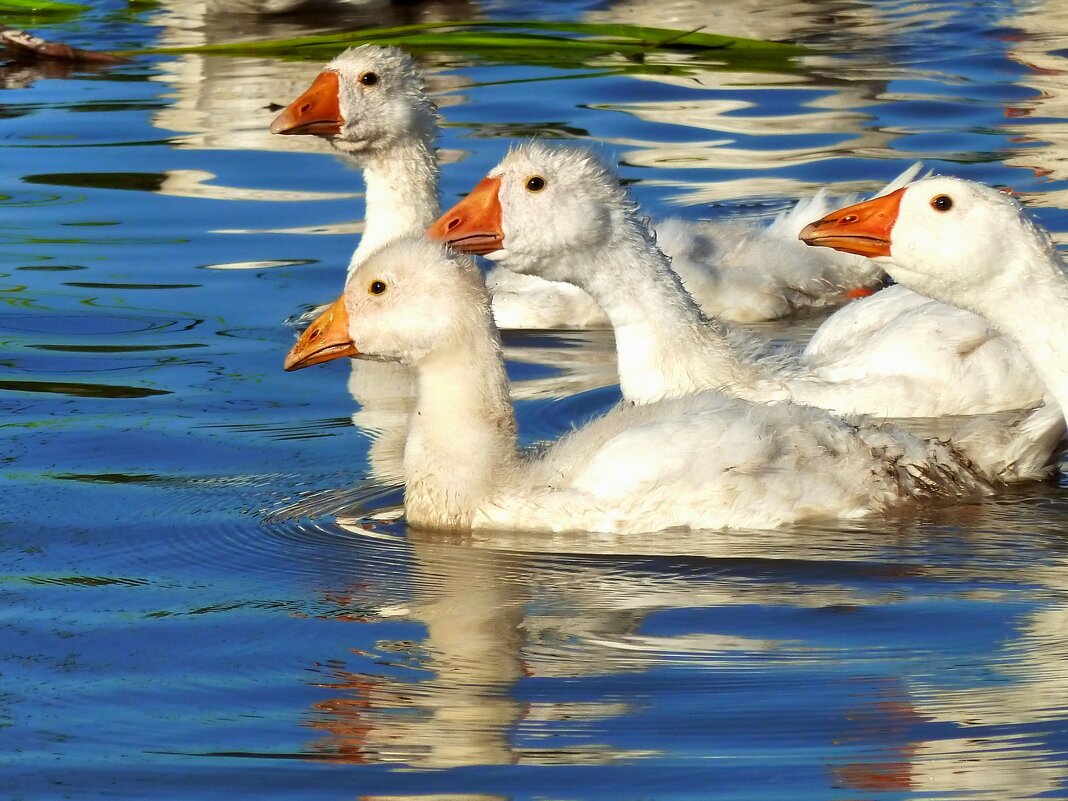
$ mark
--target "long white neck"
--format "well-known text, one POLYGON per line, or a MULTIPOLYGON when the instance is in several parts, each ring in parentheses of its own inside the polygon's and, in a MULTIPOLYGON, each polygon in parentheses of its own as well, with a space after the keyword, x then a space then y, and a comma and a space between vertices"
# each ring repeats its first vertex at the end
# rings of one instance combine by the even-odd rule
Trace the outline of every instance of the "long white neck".
POLYGON ((354 157, 362 167, 365 181, 365 222, 364 233, 350 261, 349 274, 374 250, 399 237, 422 234, 439 216, 438 185, 439 167, 431 136, 396 143, 380 152, 354 157))
POLYGON ((410 524, 449 528, 467 528, 480 503, 489 498, 514 467, 517 457, 516 425, 498 336, 490 324, 487 304, 484 330, 472 331, 416 363, 417 395, 405 449, 406 514, 410 524))
POLYGON ((1014 258, 1027 259, 1029 263, 1024 270, 1006 270, 1007 275, 1025 273, 1028 277, 1026 284, 1010 279, 1012 285, 1003 287, 989 286, 984 289, 982 299, 965 306, 985 317, 1001 331, 1016 341, 1042 377, 1047 387, 1064 411, 1068 409, 1068 280, 1055 253, 1040 253, 1023 248, 1014 258))
POLYGON ((690 394, 695 391, 752 384, 756 379, 756 370, 733 347, 722 324, 706 319, 648 233, 636 224, 626 234, 596 254, 593 263, 578 267, 568 279, 589 293, 604 311, 614 329, 621 389, 625 399, 639 404, 690 394))

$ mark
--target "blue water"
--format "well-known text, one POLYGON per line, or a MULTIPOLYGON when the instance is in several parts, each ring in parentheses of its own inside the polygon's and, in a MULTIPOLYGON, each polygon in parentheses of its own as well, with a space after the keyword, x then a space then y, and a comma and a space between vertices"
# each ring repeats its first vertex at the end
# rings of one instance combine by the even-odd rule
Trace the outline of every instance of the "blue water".
MULTIPOLYGON (((0 435, 0 798, 83 798, 964 799, 1068 798, 1068 499, 1056 482, 1023 487, 993 500, 835 527, 628 539, 491 535, 449 538, 405 529, 395 485, 376 476, 373 437, 354 424, 347 363, 284 375, 280 367, 300 314, 336 296, 363 212, 360 180, 321 142, 270 136, 271 104, 288 104, 317 73, 318 62, 190 56, 147 57, 98 73, 8 65, 0 75, 0 435)), ((1068 14, 1051 2, 522 3, 421 3, 269 19, 203 12, 200 3, 111 1, 39 32, 98 50, 274 37, 376 24, 468 17, 618 21, 802 41, 813 52, 769 71, 677 56, 641 64, 608 58, 563 69, 469 60, 453 52, 423 58, 445 120, 443 196, 447 204, 469 189, 518 137, 545 136, 588 143, 616 165, 651 216, 771 215, 817 187, 871 191, 919 158, 936 170, 1013 188, 1061 243, 1068 232, 1068 14)), ((548 439, 616 402, 606 333, 512 333, 506 341, 524 441, 548 439)), ((816 318, 762 326, 763 335, 803 340, 816 318)))

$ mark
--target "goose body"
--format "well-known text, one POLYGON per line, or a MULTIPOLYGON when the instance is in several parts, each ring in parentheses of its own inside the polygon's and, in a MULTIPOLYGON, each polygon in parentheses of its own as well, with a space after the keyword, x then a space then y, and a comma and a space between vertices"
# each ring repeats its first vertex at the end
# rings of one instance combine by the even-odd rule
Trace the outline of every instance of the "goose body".
MULTIPOLYGON (((925 297, 902 285, 894 285, 841 308, 819 327, 798 358, 811 374, 823 382, 867 389, 875 398, 880 391, 890 397, 882 410, 876 400, 863 402, 870 413, 896 417, 977 414, 1032 407, 1041 402, 1045 389, 1040 377, 1015 344, 980 317, 954 306, 925 297)), ((858 403, 853 410, 862 411, 865 406, 858 403)))
POLYGON ((604 312, 589 294, 576 286, 563 282, 545 280, 536 276, 522 275, 500 267, 489 270, 486 276, 487 287, 491 295, 494 318, 499 328, 516 330, 529 329, 545 330, 554 329, 598 328, 609 325, 604 312))
MULTIPOLYGON (((815 308, 840 304, 857 294, 867 294, 881 284, 885 274, 870 260, 842 253, 838 259, 814 258, 797 242, 797 235, 807 222, 848 201, 832 202, 824 189, 802 200, 767 224, 762 221, 739 219, 699 221, 670 217, 655 223, 657 245, 671 260, 672 269, 679 275, 687 291, 706 315, 732 322, 751 323, 778 319, 804 308, 815 308)), ((520 274, 498 266, 487 275, 496 321, 501 328, 578 328, 610 326, 610 322, 593 297, 573 284, 520 274)), ((906 184, 920 169, 917 163, 888 185, 885 192, 906 184)))
POLYGON ((922 295, 955 305, 980 316, 1012 340, 1033 365, 1062 409, 1068 407, 1068 279, 1049 235, 1026 215, 1019 203, 1006 194, 977 183, 947 176, 920 180, 885 197, 836 211, 805 227, 800 236, 807 244, 835 248, 876 258, 890 268, 896 280, 922 295))
POLYGON ((787 403, 755 404, 713 392, 641 406, 623 405, 534 455, 520 452, 498 335, 481 275, 469 260, 425 239, 396 240, 358 265, 342 296, 310 326, 286 358, 287 371, 344 356, 394 360, 413 366, 418 388, 404 455, 405 511, 412 526, 451 529, 495 528, 632 533, 665 529, 770 528, 811 520, 850 519, 933 498, 980 496, 990 492, 990 485, 954 448, 891 427, 851 423, 819 409, 787 403))
MULTIPOLYGON (((615 331, 621 388, 625 398, 639 404, 713 389, 758 402, 790 400, 843 413, 862 413, 885 417, 919 417, 992 411, 1032 405, 1042 397, 1042 383, 1028 365, 1013 360, 1003 347, 981 348, 974 321, 962 331, 953 327, 961 315, 953 313, 925 327, 903 315, 911 302, 885 302, 901 292, 864 299, 871 307, 894 307, 882 320, 847 308, 841 313, 858 319, 852 336, 824 335, 823 344, 804 357, 798 354, 767 355, 762 345, 714 318, 708 318, 696 304, 613 174, 588 152, 533 143, 514 149, 466 199, 442 215, 429 232, 461 249, 480 254, 515 272, 571 283, 588 292, 605 311, 615 331), (900 329, 916 325, 933 339, 918 356, 899 347, 891 322, 896 319, 900 329)), ((978 330, 992 336, 981 322, 978 330)))
MULTIPOLYGON (((762 221, 739 219, 696 221, 673 217, 655 222, 656 242, 703 313, 729 322, 754 323, 782 318, 802 309, 839 305, 852 297, 870 293, 883 282, 884 273, 869 260, 853 256, 837 259, 813 258, 797 245, 797 235, 805 223, 833 208, 825 189, 804 200, 766 224, 762 221)), ((610 321, 592 296, 572 284, 517 273, 497 266, 486 277, 493 299, 494 317, 501 328, 561 329, 610 326, 610 321)), ((907 183, 919 168, 916 164, 888 186, 885 192, 907 183)))
MULTIPOLYGON (((796 246, 798 232, 810 221, 849 201, 831 198, 826 189, 820 189, 813 195, 802 199, 768 223, 740 218, 696 222, 679 218, 662 219, 655 224, 656 245, 671 259, 671 266, 706 316, 730 322, 752 323, 781 318, 801 309, 838 305, 857 295, 868 294, 881 285, 886 275, 874 262, 847 253, 843 259, 812 259, 796 246)), ((914 179, 922 166, 917 163, 904 171, 880 192, 892 191, 914 179)))

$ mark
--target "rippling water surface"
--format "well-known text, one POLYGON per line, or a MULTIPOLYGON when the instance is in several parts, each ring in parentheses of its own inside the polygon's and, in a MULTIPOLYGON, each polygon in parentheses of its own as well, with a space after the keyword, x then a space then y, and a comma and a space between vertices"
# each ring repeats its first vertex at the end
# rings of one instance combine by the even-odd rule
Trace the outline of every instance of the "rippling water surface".
MULTIPOLYGON (((3 510, 0 537, 0 791, 4 798, 435 798, 1014 799, 1068 796, 1068 499, 1055 483, 1028 486, 992 500, 840 527, 635 538, 485 535, 450 538, 407 529, 400 517, 389 417, 407 390, 402 375, 380 370, 371 381, 341 362, 289 376, 280 371, 298 316, 336 295, 363 216, 361 181, 320 142, 268 135, 273 104, 288 104, 309 82, 319 63, 191 55, 145 58, 102 72, 8 64, 0 76, 0 386, 3 510)), ((1054 2, 831 2, 428 2, 277 18, 255 18, 173 0, 128 5, 113 0, 48 30, 53 37, 101 49, 282 37, 373 24, 463 18, 619 21, 800 41, 812 50, 772 71, 671 57, 640 64, 609 58, 572 68, 504 65, 439 52, 423 61, 445 120, 443 198, 447 204, 469 189, 517 138, 539 136, 588 142, 614 163, 652 216, 771 215, 819 186, 870 192, 920 158, 936 170, 1013 188, 1061 242, 1068 231, 1068 14, 1054 2)), ((506 343, 524 441, 548 440, 617 401, 610 335, 603 332, 508 334, 506 343)), ((803 341, 818 319, 765 326, 764 335, 803 341)))

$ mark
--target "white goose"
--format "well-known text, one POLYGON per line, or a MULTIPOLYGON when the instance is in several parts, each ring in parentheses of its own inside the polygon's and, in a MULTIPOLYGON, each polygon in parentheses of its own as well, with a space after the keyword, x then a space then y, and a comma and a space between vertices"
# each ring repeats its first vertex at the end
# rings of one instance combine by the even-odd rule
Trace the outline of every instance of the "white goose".
POLYGON ((396 360, 413 366, 417 379, 416 405, 409 427, 404 463, 405 507, 410 525, 449 529, 489 528, 630 533, 676 528, 769 528, 810 520, 855 518, 925 499, 985 495, 990 487, 953 448, 886 426, 854 425, 818 409, 790 404, 752 404, 713 392, 644 406, 621 406, 536 455, 519 453, 500 342, 481 275, 467 258, 426 240, 406 239, 388 245, 358 265, 342 296, 307 329, 285 360, 287 371, 345 356, 396 360))
POLYGON ((887 264, 897 281, 926 296, 959 306, 985 318, 1019 346, 1040 374, 1061 407, 1068 410, 1068 279, 1048 233, 1027 217, 1019 203, 1006 194, 977 183, 949 177, 927 178, 879 199, 841 209, 806 227, 799 237, 808 244, 824 246, 873 257, 887 264))
MULTIPOLYGON (((433 145, 439 122, 416 65, 407 54, 396 48, 366 45, 347 50, 325 65, 308 90, 287 107, 270 126, 275 134, 322 136, 363 169, 367 187, 365 234, 350 263, 350 270, 379 245, 430 224, 438 214, 438 161, 433 145)), ((751 322, 778 318, 800 308, 841 303, 853 290, 878 286, 884 273, 868 260, 832 251, 807 251, 795 238, 805 222, 833 208, 823 191, 767 225, 751 221, 704 222, 670 219, 659 224, 662 243, 697 300, 708 313, 729 320, 751 322)), ((589 295, 573 285, 494 269, 487 277, 497 324, 502 328, 577 328, 607 325, 604 313, 589 295)), ((918 166, 907 171, 887 189, 902 185, 914 176, 918 166)))
POLYGON ((799 358, 795 353, 767 357, 754 342, 714 319, 707 319, 688 294, 616 177, 588 152, 533 143, 515 149, 461 202, 441 216, 428 233, 468 252, 482 254, 514 272, 573 283, 588 292, 605 311, 615 330, 621 388, 625 398, 639 404, 714 388, 754 401, 792 400, 845 413, 865 413, 885 417, 925 417, 995 411, 1034 405, 1042 398, 1043 384, 1029 367, 1012 358, 1012 347, 980 323, 980 334, 965 325, 963 334, 948 329, 935 336, 934 326, 950 327, 943 318, 925 327, 923 314, 900 317, 930 335, 924 351, 902 354, 893 328, 864 331, 865 336, 847 343, 858 352, 850 353, 843 339, 817 357, 799 358))

